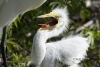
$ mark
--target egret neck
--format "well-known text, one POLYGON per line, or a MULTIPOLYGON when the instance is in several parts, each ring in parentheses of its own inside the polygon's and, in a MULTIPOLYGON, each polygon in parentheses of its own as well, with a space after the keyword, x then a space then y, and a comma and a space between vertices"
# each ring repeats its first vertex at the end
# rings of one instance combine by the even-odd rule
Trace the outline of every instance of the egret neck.
POLYGON ((34 64, 35 64, 37 65, 35 66, 40 65, 44 58, 46 53, 46 48, 45 44, 47 39, 48 39, 48 33, 47 35, 46 30, 44 31, 45 30, 40 31, 38 30, 33 39, 33 42, 31 56, 31 60, 32 60, 34 64), (37 58, 36 59, 36 57, 37 57, 37 58), (33 60, 34 60, 35 61, 33 61, 33 60))

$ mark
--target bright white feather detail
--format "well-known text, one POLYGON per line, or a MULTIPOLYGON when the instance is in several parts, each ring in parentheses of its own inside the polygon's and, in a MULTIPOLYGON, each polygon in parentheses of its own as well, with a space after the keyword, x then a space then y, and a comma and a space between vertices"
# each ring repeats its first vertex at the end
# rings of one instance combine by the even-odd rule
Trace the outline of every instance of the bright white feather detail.
POLYGON ((33 63, 38 67, 63 67, 65 65, 69 65, 69 67, 79 67, 78 63, 82 62, 80 61, 84 59, 86 55, 86 51, 88 50, 89 44, 87 41, 87 39, 83 37, 78 35, 74 36, 67 37, 62 39, 59 41, 47 43, 47 41, 46 43, 47 39, 52 37, 57 36, 63 32, 65 29, 66 31, 66 27, 68 27, 69 21, 68 14, 67 16, 68 12, 67 14, 66 9, 62 8, 58 8, 54 10, 53 9, 52 13, 56 13, 57 14, 60 16, 59 19, 61 23, 60 24, 58 27, 52 30, 38 30, 33 39, 33 42, 31 54, 31 59, 32 63, 33 63))
POLYGON ((55 61, 55 60, 59 60, 57 61, 64 63, 62 64, 71 65, 78 64, 79 62, 85 58, 86 54, 86 50, 87 50, 89 46, 87 42, 85 41, 88 41, 84 38, 80 36, 73 36, 71 37, 62 39, 61 41, 54 42, 48 43, 46 44, 47 52, 45 57, 49 58, 55 61))

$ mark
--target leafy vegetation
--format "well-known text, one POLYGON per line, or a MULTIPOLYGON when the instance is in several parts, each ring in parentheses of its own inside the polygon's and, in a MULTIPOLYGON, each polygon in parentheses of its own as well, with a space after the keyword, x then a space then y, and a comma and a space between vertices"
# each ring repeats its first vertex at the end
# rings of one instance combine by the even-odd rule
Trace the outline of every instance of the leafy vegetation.
MULTIPOLYGON (((7 32, 7 38, 6 42, 7 48, 7 59, 8 67, 26 67, 28 60, 29 62, 30 57, 29 57, 30 55, 32 43, 33 37, 36 32, 37 31, 39 27, 38 24, 40 23, 44 23, 49 19, 43 20, 45 19, 37 19, 36 17, 40 15, 45 14, 49 12, 53 9, 57 7, 67 7, 68 9, 70 20, 71 20, 70 25, 68 31, 65 31, 63 35, 60 37, 65 36, 72 34, 80 34, 88 38, 89 38, 90 42, 90 46, 91 45, 88 52, 88 56, 86 60, 82 61, 82 63, 83 67, 100 67, 100 7, 86 7, 85 1, 83 0, 52 0, 48 0, 46 3, 39 8, 28 12, 23 15, 20 15, 14 22, 14 23, 9 26, 7 32)), ((57 39, 58 38, 54 38, 53 40, 57 39)))

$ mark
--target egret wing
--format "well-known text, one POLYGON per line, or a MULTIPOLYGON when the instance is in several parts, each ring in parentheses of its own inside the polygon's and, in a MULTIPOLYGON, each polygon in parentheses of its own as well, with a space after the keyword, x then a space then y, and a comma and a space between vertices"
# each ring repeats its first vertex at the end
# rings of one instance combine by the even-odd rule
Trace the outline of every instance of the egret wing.
POLYGON ((0 0, 0 7, 4 1, 5 0, 0 0))
POLYGON ((46 56, 47 55, 46 57, 52 59, 51 61, 55 61, 55 59, 56 59, 63 63, 63 64, 67 64, 70 65, 78 63, 85 58, 87 49, 88 49, 89 45, 86 38, 79 36, 70 36, 72 37, 63 38, 62 40, 54 42, 48 43, 46 44, 47 50, 46 56), (76 59, 80 59, 81 60, 76 60, 76 59))

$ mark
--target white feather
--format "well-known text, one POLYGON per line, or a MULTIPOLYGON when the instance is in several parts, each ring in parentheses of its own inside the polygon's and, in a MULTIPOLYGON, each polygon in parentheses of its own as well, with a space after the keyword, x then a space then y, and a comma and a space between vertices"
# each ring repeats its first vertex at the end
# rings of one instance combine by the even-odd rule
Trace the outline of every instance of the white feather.
POLYGON ((60 16, 59 19, 61 23, 60 24, 58 27, 52 30, 38 30, 33 39, 33 42, 31 56, 31 61, 38 67, 63 67, 64 65, 68 65, 70 67, 77 67, 79 66, 78 63, 82 62, 80 61, 84 59, 86 55, 86 51, 88 50, 89 45, 86 38, 79 36, 79 35, 67 37, 62 39, 59 41, 47 43, 47 41, 46 43, 47 39, 52 37, 57 36, 63 32, 66 28, 67 26, 68 28, 69 20, 68 15, 65 9, 61 8, 62 9, 58 8, 54 10, 53 9, 52 13, 55 13, 59 15, 60 16))
POLYGON ((0 0, 0 28, 8 24, 13 22, 18 16, 19 14, 24 13, 27 11, 34 9, 42 5, 46 0, 0 0))
POLYGON ((0 0, 0 38, 2 33, 2 28, 6 25, 10 24, 17 18, 19 14, 22 14, 28 11, 36 8, 42 5, 46 0, 0 0))
POLYGON ((58 8, 54 9, 51 13, 55 13, 59 15, 59 19, 57 19, 61 22, 59 26, 56 28, 50 31, 51 30, 47 30, 49 34, 49 38, 60 35, 62 32, 63 34, 63 30, 64 31, 68 28, 69 20, 68 13, 66 8, 58 8))

